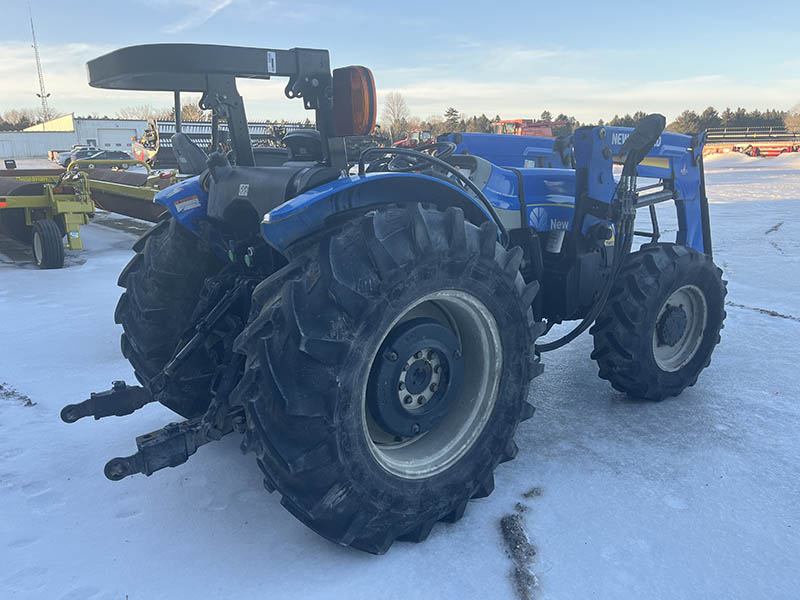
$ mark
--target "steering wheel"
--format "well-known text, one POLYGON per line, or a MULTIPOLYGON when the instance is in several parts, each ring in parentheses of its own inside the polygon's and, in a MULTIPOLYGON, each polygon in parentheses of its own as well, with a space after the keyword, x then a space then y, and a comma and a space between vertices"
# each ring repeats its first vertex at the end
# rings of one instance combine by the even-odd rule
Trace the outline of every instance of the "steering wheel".
MULTIPOLYGON (((398 154, 391 159, 387 166, 387 171, 398 172, 408 172, 416 170, 420 168, 425 164, 429 164, 423 156, 419 157, 409 154, 398 154)), ((456 144, 449 142, 430 142, 413 149, 416 152, 429 155, 439 159, 445 158, 453 154, 457 148, 456 144)))

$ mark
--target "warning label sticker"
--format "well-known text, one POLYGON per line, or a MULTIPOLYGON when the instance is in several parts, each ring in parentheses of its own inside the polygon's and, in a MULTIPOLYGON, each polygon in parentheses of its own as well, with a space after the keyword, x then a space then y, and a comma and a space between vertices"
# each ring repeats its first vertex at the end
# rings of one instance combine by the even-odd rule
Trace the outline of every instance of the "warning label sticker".
POLYGON ((178 200, 173 204, 178 212, 182 212, 196 208, 200 207, 201 205, 200 201, 196 195, 178 200))

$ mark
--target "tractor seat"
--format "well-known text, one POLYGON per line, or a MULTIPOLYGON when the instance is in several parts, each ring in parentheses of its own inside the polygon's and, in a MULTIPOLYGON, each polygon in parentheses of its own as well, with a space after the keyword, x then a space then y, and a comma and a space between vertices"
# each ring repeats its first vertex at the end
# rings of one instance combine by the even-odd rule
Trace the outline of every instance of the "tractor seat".
POLYGON ((182 174, 195 175, 199 174, 206 169, 207 154, 184 133, 180 132, 173 135, 171 139, 174 152, 177 160, 179 172, 182 174))

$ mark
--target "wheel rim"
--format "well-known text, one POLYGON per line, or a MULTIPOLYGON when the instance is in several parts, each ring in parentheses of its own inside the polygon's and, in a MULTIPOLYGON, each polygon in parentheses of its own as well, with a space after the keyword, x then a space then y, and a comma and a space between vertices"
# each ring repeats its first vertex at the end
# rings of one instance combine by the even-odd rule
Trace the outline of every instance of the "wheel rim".
MULTIPOLYGON (((410 305, 388 328, 372 354, 371 369, 375 368, 378 352, 384 342, 396 328, 414 319, 434 320, 449 327, 460 343, 463 372, 460 385, 446 412, 436 425, 418 435, 405 437, 388 432, 379 424, 368 400, 369 389, 366 381, 362 395, 362 424, 370 451, 377 462, 390 473, 406 479, 419 479, 433 476, 448 469, 473 447, 489 419, 496 403, 503 360, 502 348, 499 329, 490 311, 480 300, 463 290, 442 290, 420 298, 410 305)), ((405 364, 414 357, 397 356, 398 363, 405 364)), ((442 357, 432 355, 431 364, 436 366, 442 357)), ((405 409, 417 409, 417 401, 405 409)))
POLYGON ((654 358, 657 365, 663 371, 674 372, 685 366, 696 354, 702 342, 707 322, 707 302, 704 294, 696 285, 685 285, 674 291, 663 304, 656 319, 652 335, 652 346, 654 358))
POLYGON ((43 261, 43 244, 41 236, 38 231, 35 231, 33 237, 33 244, 34 258, 37 265, 41 265, 43 261))

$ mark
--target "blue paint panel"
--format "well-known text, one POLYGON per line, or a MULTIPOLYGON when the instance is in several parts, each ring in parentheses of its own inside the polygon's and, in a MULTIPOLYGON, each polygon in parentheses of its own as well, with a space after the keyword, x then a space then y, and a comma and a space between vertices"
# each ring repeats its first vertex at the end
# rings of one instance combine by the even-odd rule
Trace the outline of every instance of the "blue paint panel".
POLYGON ((507 167, 520 168, 529 167, 562 168, 566 166, 560 154, 553 151, 555 139, 531 136, 523 136, 500 134, 468 133, 451 133, 438 136, 437 141, 449 141, 457 144, 456 154, 469 154, 481 157, 496 165, 507 167))
POLYGON ((575 191, 575 171, 570 169, 521 169, 525 187, 525 200, 527 205, 528 219, 528 224, 539 232, 571 229, 574 213, 575 191))
MULTIPOLYGON (((654 147, 648 154, 648 158, 668 160, 667 166, 640 165, 637 170, 640 177, 663 179, 674 188, 679 227, 677 241, 699 251, 704 252, 702 200, 700 196, 701 180, 699 161, 704 143, 704 135, 695 140, 689 136, 667 132, 662 134, 654 147)), ((609 203, 613 196, 616 183, 613 176, 613 157, 618 155, 621 146, 633 130, 629 128, 609 127, 577 130, 574 137, 574 150, 576 162, 576 197, 584 196, 602 202, 609 203)), ((598 219, 587 217, 583 229, 584 233, 598 219)))
POLYGON ((485 208, 475 199, 456 186, 441 179, 414 173, 397 173, 386 172, 352 176, 327 183, 294 198, 277 207, 265 216, 262 225, 262 235, 277 250, 282 251, 296 241, 316 231, 322 227, 326 218, 340 212, 382 203, 404 203, 413 198, 422 200, 434 193, 439 200, 449 196, 453 202, 470 202, 490 218, 485 208))
POLYGON ((208 201, 208 193, 201 187, 198 176, 186 179, 174 185, 159 191, 154 198, 154 202, 167 207, 174 218, 185 227, 193 232, 197 232, 196 222, 206 218, 208 201))
MULTIPOLYGON (((540 231, 569 230, 573 227, 576 201, 593 200, 608 204, 612 201, 616 186, 614 175, 614 158, 627 137, 633 130, 629 128, 580 128, 574 135, 574 153, 576 169, 525 167, 525 162, 555 157, 552 139, 488 134, 449 134, 438 139, 458 142, 460 152, 476 155, 493 162, 491 173, 482 191, 496 209, 519 214, 519 173, 523 183, 529 225, 540 231)), ((403 203, 411 199, 435 198, 446 203, 473 203, 488 217, 488 213, 479 201, 457 186, 442 179, 414 173, 375 173, 362 176, 352 176, 328 183, 294 198, 271 211, 264 219, 262 232, 267 241, 280 251, 324 226, 325 220, 333 214, 382 203, 403 203)), ((663 179, 675 188, 679 225, 678 241, 703 252, 703 217, 699 161, 703 140, 665 132, 647 157, 666 161, 664 165, 639 165, 639 176, 663 179)), ((582 233, 601 219, 588 215, 583 220, 582 233)), ((174 199, 170 208, 175 215, 174 199)))
MULTIPOLYGON (((569 229, 573 218, 575 194, 575 171, 570 169, 530 168, 519 168, 524 187, 524 195, 528 216, 528 224, 540 232, 565 229, 569 229)), ((493 167, 491 175, 483 191, 494 207, 519 212, 518 178, 514 172, 500 167, 493 167)))

